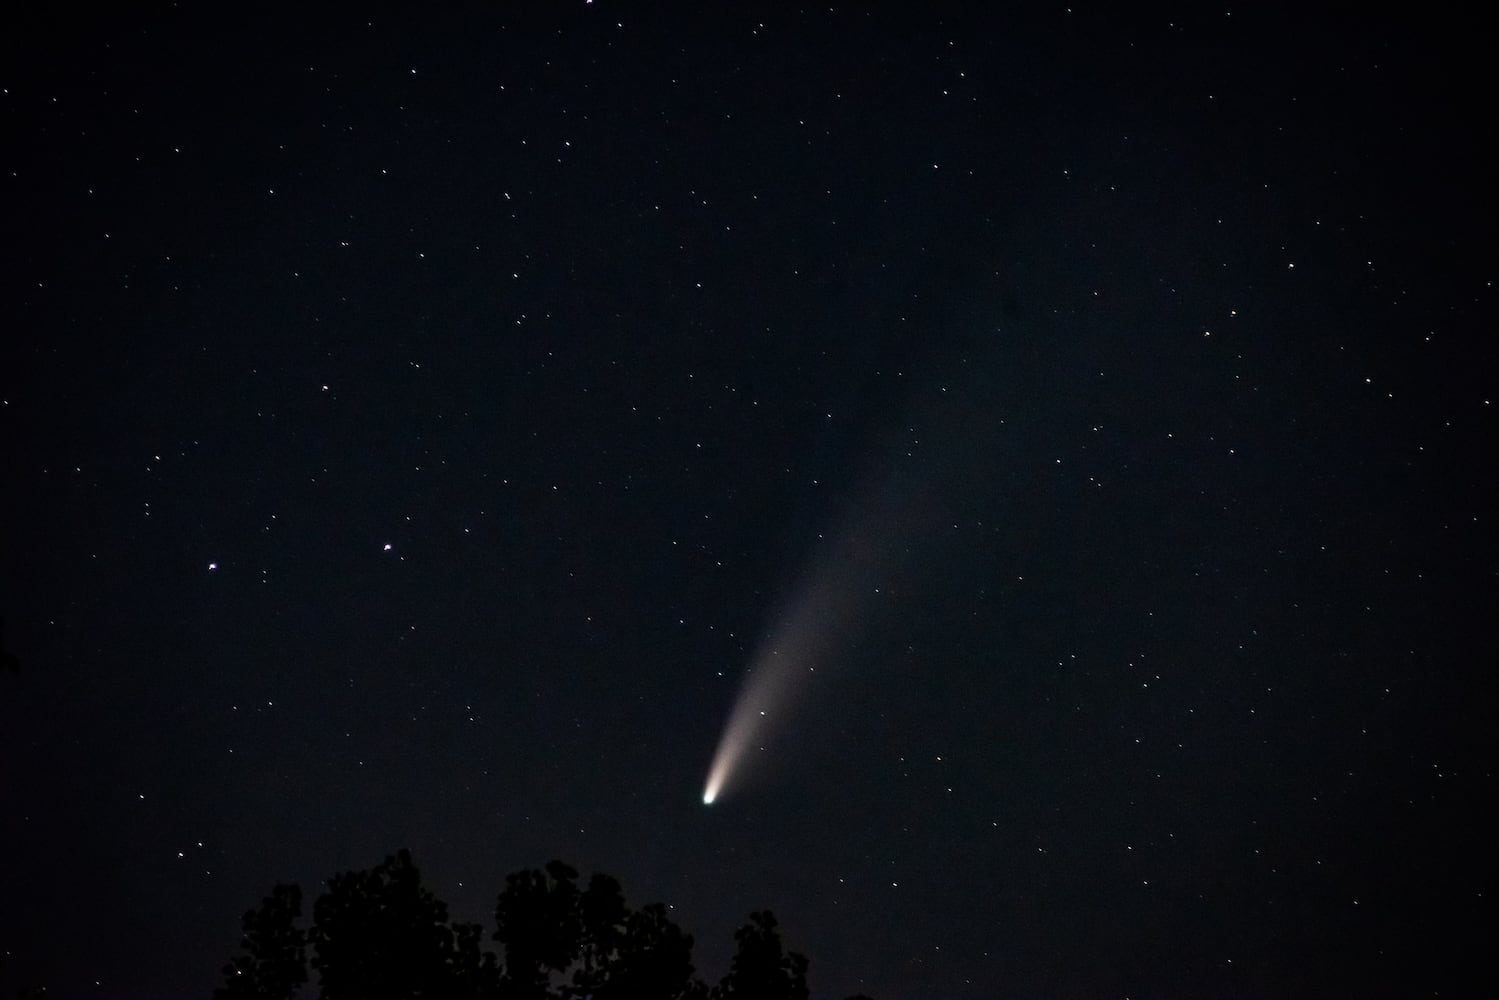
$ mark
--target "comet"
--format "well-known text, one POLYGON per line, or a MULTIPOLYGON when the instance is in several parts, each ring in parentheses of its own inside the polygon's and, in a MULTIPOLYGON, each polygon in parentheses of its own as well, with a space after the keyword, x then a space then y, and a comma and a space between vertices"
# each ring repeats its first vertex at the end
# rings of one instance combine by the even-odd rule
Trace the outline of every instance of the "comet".
POLYGON ((785 732, 816 676, 828 673, 846 659, 846 645, 862 631, 863 621, 888 599, 892 549, 887 529, 891 511, 886 503, 869 504, 831 544, 826 543, 751 662, 711 762, 702 795, 704 806, 718 802, 728 785, 767 749, 774 733, 785 732))
MULTIPOLYGON (((991 380, 994 367, 971 355, 971 343, 963 342, 960 354, 933 356, 928 375, 917 379, 902 420, 874 433, 884 446, 872 453, 842 509, 830 513, 828 535, 819 534, 805 570, 751 660, 710 763, 702 794, 704 807, 716 804, 757 765, 772 759, 776 735, 790 731, 797 707, 825 676, 856 660, 853 646, 899 624, 899 594, 927 568, 951 565, 967 536, 958 533, 953 500, 973 496, 1004 451, 991 380)), ((865 660, 879 643, 870 643, 857 658, 865 660)))
POLYGON ((786 702, 792 693, 795 670, 788 661, 782 661, 773 649, 750 672, 727 722, 710 767, 703 793, 703 803, 710 806, 718 799, 726 783, 742 767, 749 752, 762 745, 762 737, 770 719, 771 708, 786 702))

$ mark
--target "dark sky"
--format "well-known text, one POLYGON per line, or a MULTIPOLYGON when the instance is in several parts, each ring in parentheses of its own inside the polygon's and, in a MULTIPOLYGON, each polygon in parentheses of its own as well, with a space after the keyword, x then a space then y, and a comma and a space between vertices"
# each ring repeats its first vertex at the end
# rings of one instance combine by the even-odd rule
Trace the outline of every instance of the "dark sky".
POLYGON ((239 914, 282 880, 308 886, 407 846, 455 912, 487 921, 505 873, 556 857, 619 877, 633 903, 666 900, 716 981, 748 911, 769 906, 810 961, 814 996, 899 998, 1413 996, 1494 980, 1495 874, 1487 812, 1494 802, 1496 262, 1491 38, 1477 24, 1372 15, 1327 22, 1197 6, 1186 16, 1117 14, 1116 5, 965 8, 599 3, 413 15, 290 17, 216 3, 11 26, 0 67, 0 187, 6 231, 0 347, 0 612, 19 671, 0 673, 0 928, 14 986, 46 980, 59 998, 205 998, 237 943, 239 914), (770 707, 715 803, 701 802, 711 758, 747 676, 774 678, 770 707))

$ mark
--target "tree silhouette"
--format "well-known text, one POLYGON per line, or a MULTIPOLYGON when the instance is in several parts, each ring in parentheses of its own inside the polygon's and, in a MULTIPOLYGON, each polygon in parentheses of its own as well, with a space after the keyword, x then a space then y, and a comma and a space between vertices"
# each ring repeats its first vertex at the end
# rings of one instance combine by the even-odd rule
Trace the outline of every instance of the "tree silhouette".
POLYGON ((665 1000, 707 1000, 707 987, 695 978, 691 954, 693 939, 668 918, 665 904, 654 903, 628 915, 624 935, 616 951, 616 959, 607 980, 594 995, 601 1000, 622 1000, 629 997, 659 997, 665 1000))
POLYGON ((578 901, 578 914, 582 937, 578 968, 574 975, 573 986, 580 996, 609 997, 609 981, 614 977, 616 957, 623 954, 631 914, 626 905, 620 883, 608 875, 595 873, 578 901))
POLYGON ((555 859, 547 865, 545 872, 530 870, 510 874, 497 902, 495 939, 504 946, 508 998, 523 1000, 550 997, 551 973, 567 971, 579 957, 582 941, 577 871, 555 859))
POLYGON ((314 905, 310 931, 300 929, 301 893, 296 885, 282 885, 243 917, 242 953, 224 967, 225 984, 214 992, 215 1000, 290 1000, 308 980, 308 966, 318 974, 318 1000, 807 1000, 807 958, 783 948, 776 920, 769 911, 756 912, 735 934, 737 946, 729 974, 713 989, 696 977, 691 955, 694 939, 671 920, 663 903, 630 909, 617 879, 597 872, 580 891, 577 870, 559 861, 508 876, 495 904, 496 940, 505 960, 484 949, 484 932, 479 924, 449 921, 446 905, 424 886, 409 852, 402 850, 373 869, 335 875, 314 905))
POLYGON ((714 1000, 736 998, 748 1000, 808 1000, 809 993, 806 981, 808 959, 797 952, 784 952, 774 915, 769 911, 751 913, 750 922, 737 930, 735 936, 737 947, 731 965, 731 970, 714 993, 714 1000))
POLYGON ((257 908, 247 911, 242 920, 244 953, 225 966, 226 984, 214 992, 215 1000, 249 1000, 254 997, 269 1000, 287 1000, 307 980, 306 963, 306 935, 295 923, 301 914, 301 889, 295 884, 277 885, 257 908))
POLYGON ((315 952, 311 965, 319 974, 322 1000, 369 1000, 374 997, 431 997, 452 995, 460 978, 454 930, 447 923, 447 906, 421 885, 420 874, 406 849, 369 872, 348 872, 333 878, 314 906, 314 924, 309 936, 315 952))
POLYGON ((462 1000, 493 1000, 499 996, 500 970, 495 954, 482 950, 483 927, 476 923, 455 923, 453 927, 454 935, 453 980, 454 996, 462 1000))
POLYGON ((668 918, 664 904, 652 904, 633 912, 626 906, 619 882, 608 875, 595 874, 584 891, 577 891, 577 871, 555 860, 542 871, 523 871, 510 875, 497 903, 495 939, 502 943, 505 953, 504 997, 508 1000, 554 997, 602 1000, 648 997, 664 1000, 707 997, 707 988, 694 978, 691 954, 693 939, 668 918), (552 975, 572 971, 570 982, 554 988, 552 975))

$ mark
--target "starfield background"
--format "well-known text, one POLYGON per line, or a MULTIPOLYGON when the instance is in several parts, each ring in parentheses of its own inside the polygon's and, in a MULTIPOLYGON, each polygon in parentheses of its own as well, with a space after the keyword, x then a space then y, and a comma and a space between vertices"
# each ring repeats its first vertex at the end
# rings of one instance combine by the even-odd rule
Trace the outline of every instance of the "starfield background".
POLYGON ((1493 35, 1477 21, 1419 10, 1339 18, 1208 8, 596 3, 447 5, 346 14, 188 3, 53 13, 10 25, 1 50, 0 603, 8 668, 0 673, 0 986, 67 998, 208 997, 239 940, 239 914, 283 880, 306 888, 407 847, 454 914, 489 923, 505 873, 558 858, 617 876, 633 904, 664 900, 716 980, 748 911, 773 907, 789 944, 809 955, 816 998, 1434 996, 1493 992, 1496 576, 1493 35), (785 676, 713 805, 702 803, 708 767, 741 690, 768 661, 785 676))

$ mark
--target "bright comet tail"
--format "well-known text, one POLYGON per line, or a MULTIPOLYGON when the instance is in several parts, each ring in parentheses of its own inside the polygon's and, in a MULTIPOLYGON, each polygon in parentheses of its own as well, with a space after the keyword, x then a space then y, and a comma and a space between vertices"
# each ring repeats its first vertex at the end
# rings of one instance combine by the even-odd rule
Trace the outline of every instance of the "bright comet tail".
POLYGON ((954 434, 964 415, 953 411, 945 383, 934 383, 914 416, 904 422, 888 453, 875 462, 846 509, 837 514, 838 529, 819 542, 800 581, 754 656, 712 759, 702 795, 705 806, 717 801, 731 779, 736 780, 770 748, 770 735, 789 733, 797 703, 813 693, 812 675, 831 667, 834 671, 850 659, 850 642, 877 629, 890 613, 891 583, 899 585, 913 562, 932 561, 953 528, 944 495, 954 470, 968 469, 972 463, 964 435, 954 434), (916 426, 935 426, 939 437, 962 446, 916 451, 911 437, 916 426))
POLYGON ((730 778, 744 769, 752 750, 765 749, 766 732, 772 722, 784 730, 794 704, 807 689, 809 676, 833 660, 832 652, 862 608, 866 594, 873 594, 877 548, 845 544, 820 561, 752 664, 732 710, 710 766, 703 794, 704 804, 713 804, 730 778))

